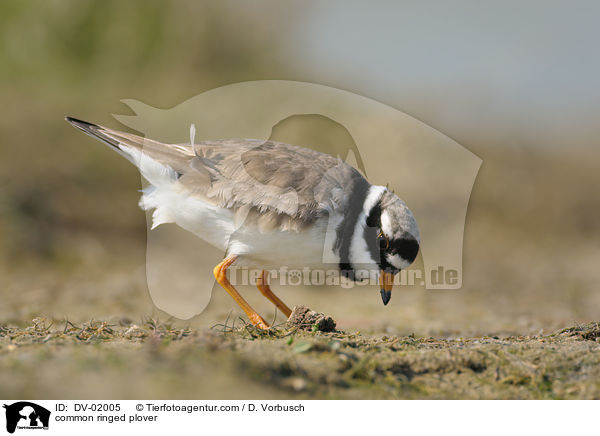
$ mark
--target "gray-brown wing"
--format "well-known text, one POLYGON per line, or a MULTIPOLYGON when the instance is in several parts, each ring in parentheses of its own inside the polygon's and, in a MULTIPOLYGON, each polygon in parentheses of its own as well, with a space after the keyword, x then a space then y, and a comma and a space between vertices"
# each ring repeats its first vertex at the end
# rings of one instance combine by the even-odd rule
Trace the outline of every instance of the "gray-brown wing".
POLYGON ((221 206, 234 209, 244 216, 253 210, 261 214, 262 224, 271 226, 296 227, 312 222, 320 216, 344 204, 349 198, 346 189, 356 178, 363 179, 359 172, 339 159, 313 150, 277 142, 245 139, 237 140, 207 141, 195 145, 195 155, 190 162, 191 171, 187 171, 179 180, 183 185, 216 202, 221 206), (206 184, 208 178, 210 183, 206 184))
POLYGON ((239 219, 244 220, 249 217, 257 220, 261 228, 278 227, 285 229, 297 229, 312 222, 319 217, 345 205, 356 181, 364 181, 359 172, 339 159, 313 150, 278 142, 247 139, 205 141, 197 144, 193 147, 188 144, 167 144, 67 117, 69 122, 86 133, 103 141, 134 163, 151 183, 159 183, 166 177, 176 179, 180 189, 187 195, 196 195, 216 205, 233 209, 239 219), (145 165, 144 155, 161 165, 145 165))

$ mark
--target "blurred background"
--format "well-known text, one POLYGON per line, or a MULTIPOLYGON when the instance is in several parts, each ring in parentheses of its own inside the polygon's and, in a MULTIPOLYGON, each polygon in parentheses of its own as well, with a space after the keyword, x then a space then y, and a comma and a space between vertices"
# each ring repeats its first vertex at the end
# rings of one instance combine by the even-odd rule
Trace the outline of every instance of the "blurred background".
MULTIPOLYGON (((397 108, 449 136, 484 160, 470 200, 465 232, 463 286, 460 291, 426 291, 408 288, 395 293, 391 304, 384 309, 376 295, 363 295, 360 288, 315 292, 279 291, 283 299, 336 315, 340 327, 372 332, 450 336, 509 333, 529 334, 598 319, 600 177, 599 168, 600 59, 597 53, 599 7, 593 2, 506 2, 491 4, 471 1, 371 3, 331 1, 279 2, 187 1, 5 1, 0 6, 0 230, 0 323, 22 324, 40 315, 59 320, 132 319, 159 313, 152 305, 145 282, 146 218, 138 206, 140 179, 136 170, 125 160, 77 132, 62 119, 66 114, 126 131, 110 114, 132 114, 120 99, 136 99, 158 108, 169 108, 204 91, 238 81, 281 79, 313 82, 352 91, 397 108)), ((216 290, 206 312, 185 324, 205 328, 224 320, 235 306, 226 294, 216 290)), ((247 297, 260 312, 269 313, 272 307, 256 293, 247 297)), ((316 136, 325 127, 318 123, 309 131, 316 136)))

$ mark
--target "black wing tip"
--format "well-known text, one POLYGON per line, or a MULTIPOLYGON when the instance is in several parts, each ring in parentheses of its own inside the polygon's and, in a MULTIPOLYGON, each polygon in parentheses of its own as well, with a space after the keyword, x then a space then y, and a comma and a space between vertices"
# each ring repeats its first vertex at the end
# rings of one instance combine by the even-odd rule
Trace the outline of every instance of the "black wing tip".
POLYGON ((90 136, 94 137, 114 147, 119 148, 119 142, 113 138, 107 135, 103 132, 104 128, 101 126, 81 120, 72 117, 66 116, 65 120, 77 128, 90 136))
POLYGON ((92 129, 93 128, 99 128, 99 126, 79 119, 74 118, 74 117, 67 116, 66 115, 65 120, 74 126, 80 129, 88 131, 92 129))

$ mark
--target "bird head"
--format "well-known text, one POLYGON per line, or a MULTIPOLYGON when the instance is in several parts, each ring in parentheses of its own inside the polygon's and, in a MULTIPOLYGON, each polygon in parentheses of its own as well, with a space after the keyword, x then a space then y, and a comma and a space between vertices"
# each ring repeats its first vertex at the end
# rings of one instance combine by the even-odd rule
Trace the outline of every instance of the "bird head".
POLYGON ((372 258, 378 264, 380 271, 379 279, 381 297, 385 306, 391 298, 391 292, 394 276, 402 269, 406 268, 413 263, 419 251, 420 237, 418 226, 412 213, 403 201, 391 191, 385 189, 379 199, 368 213, 364 236, 372 258))

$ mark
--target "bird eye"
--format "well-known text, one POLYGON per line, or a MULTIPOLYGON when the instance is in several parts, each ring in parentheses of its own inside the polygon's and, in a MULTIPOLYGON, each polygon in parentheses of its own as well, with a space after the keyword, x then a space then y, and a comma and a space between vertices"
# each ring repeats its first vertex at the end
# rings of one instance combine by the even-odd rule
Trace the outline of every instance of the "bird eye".
POLYGON ((378 242, 381 250, 387 250, 389 247, 389 241, 385 235, 380 231, 378 235, 378 242))

